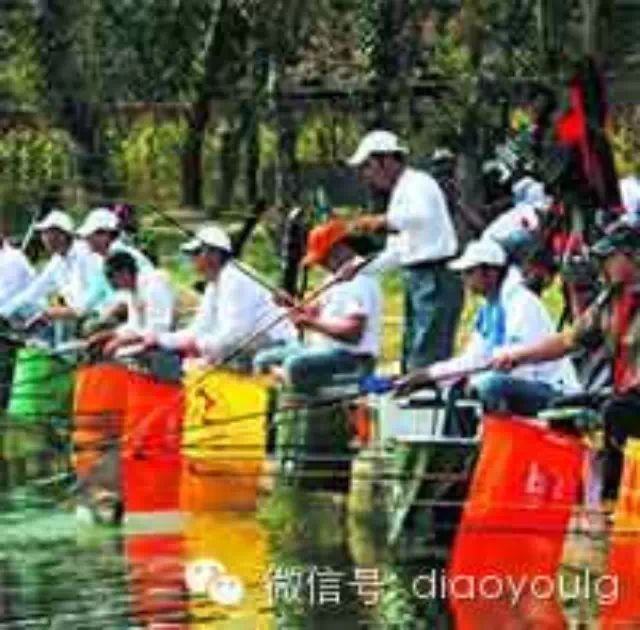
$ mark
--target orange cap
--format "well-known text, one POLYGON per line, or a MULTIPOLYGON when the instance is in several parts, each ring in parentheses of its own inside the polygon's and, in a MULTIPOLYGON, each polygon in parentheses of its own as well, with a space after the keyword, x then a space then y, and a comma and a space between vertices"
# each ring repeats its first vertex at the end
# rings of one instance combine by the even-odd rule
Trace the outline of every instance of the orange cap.
POLYGON ((307 241, 307 251, 305 256, 302 261, 302 265, 309 266, 320 263, 326 259, 334 245, 346 238, 348 234, 346 223, 339 219, 333 219, 325 223, 316 227, 310 231, 307 241))

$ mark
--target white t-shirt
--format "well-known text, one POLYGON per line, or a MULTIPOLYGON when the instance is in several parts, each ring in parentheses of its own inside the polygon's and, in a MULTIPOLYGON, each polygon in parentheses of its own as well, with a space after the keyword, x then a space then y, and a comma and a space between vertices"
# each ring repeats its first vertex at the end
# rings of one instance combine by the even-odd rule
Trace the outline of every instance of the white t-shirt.
POLYGON ((386 248, 365 268, 367 272, 373 273, 424 262, 434 261, 454 256, 458 249, 458 241, 443 192, 435 180, 426 173, 407 167, 402 173, 391 194, 386 216, 389 227, 398 231, 388 235, 386 248))
POLYGON ((141 334, 150 333, 162 333, 170 331, 175 318, 175 294, 165 274, 160 271, 155 270, 138 274, 136 291, 118 291, 116 300, 125 302, 127 309, 127 321, 117 329, 117 334, 122 335, 129 333, 141 334))
POLYGON ((275 306, 270 292, 242 272, 229 261, 223 268, 216 283, 208 283, 194 319, 186 329, 160 335, 159 342, 161 346, 171 349, 178 349, 189 343, 194 342, 204 357, 210 361, 216 361, 224 357, 259 331, 264 331, 264 337, 270 341, 293 341, 297 335, 295 329, 280 307, 275 306), (279 318, 278 324, 270 325, 279 318))
POLYGON ((382 302, 381 292, 377 280, 373 277, 359 274, 349 281, 339 283, 330 287, 320 298, 320 316, 328 318, 338 318, 358 315, 366 317, 362 336, 357 343, 349 343, 321 334, 314 334, 312 346, 323 348, 340 348, 359 355, 369 355, 377 357, 380 349, 380 337, 382 302))
MULTIPOLYGON (((500 293, 499 300, 504 310, 505 319, 504 341, 501 349, 523 347, 539 341, 555 333, 555 328, 548 313, 539 298, 519 282, 517 275, 509 274, 503 283, 500 293)), ((569 358, 565 357, 557 360, 517 367, 510 374, 515 377, 525 380, 545 383, 565 394, 575 393, 581 389, 575 370, 569 358)), ((475 329, 462 354, 451 359, 434 364, 431 368, 433 375, 438 377, 479 367, 487 362, 498 348, 491 346, 490 341, 475 329)))
POLYGON ((0 249, 0 307, 6 303, 13 297, 24 290, 32 280, 35 274, 33 269, 27 258, 22 251, 13 247, 5 240, 0 249))
POLYGON ((624 207, 627 212, 637 215, 640 215, 640 179, 634 175, 630 175, 620 180, 620 186, 621 200, 624 207))

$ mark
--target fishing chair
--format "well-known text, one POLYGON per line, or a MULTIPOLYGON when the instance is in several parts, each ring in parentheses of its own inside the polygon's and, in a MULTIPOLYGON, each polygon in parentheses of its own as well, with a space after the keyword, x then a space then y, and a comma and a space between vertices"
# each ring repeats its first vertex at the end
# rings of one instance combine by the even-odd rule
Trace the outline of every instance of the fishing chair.
MULTIPOLYGON (((373 445, 365 456, 376 458, 378 469, 373 476, 376 487, 373 492, 383 497, 380 506, 387 514, 387 543, 396 547, 406 533, 410 539, 418 532, 430 532, 437 543, 449 541, 459 517, 478 448, 481 408, 479 401, 464 397, 460 386, 445 391, 434 386, 414 393, 405 399, 394 399, 390 393, 376 398, 371 401, 376 419, 373 445)), ((362 482, 354 475, 351 492, 361 492, 362 482)))

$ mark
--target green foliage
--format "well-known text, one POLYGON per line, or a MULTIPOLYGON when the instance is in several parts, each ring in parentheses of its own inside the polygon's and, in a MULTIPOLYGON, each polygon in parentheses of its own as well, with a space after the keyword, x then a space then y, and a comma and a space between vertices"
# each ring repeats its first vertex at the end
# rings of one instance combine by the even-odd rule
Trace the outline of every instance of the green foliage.
POLYGON ((179 198, 180 165, 179 157, 187 126, 182 120, 157 123, 151 114, 141 118, 128 134, 123 134, 113 126, 107 130, 106 136, 110 146, 110 153, 116 175, 123 186, 123 197, 130 199, 170 203, 179 198))
POLYGON ((64 133, 54 129, 20 127, 8 130, 0 138, 0 205, 16 218, 16 229, 24 228, 28 218, 22 211, 26 208, 37 206, 50 187, 64 181, 68 181, 72 176, 69 142, 64 133))

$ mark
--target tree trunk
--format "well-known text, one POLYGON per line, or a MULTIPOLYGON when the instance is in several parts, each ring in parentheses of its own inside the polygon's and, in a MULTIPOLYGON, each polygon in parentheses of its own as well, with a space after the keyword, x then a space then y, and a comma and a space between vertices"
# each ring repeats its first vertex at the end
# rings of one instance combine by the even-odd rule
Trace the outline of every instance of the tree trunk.
POLYGON ((205 99, 195 103, 189 116, 187 133, 182 152, 181 164, 182 184, 182 204, 189 207, 200 208, 203 204, 203 185, 202 158, 204 138, 210 114, 209 104, 205 99))

